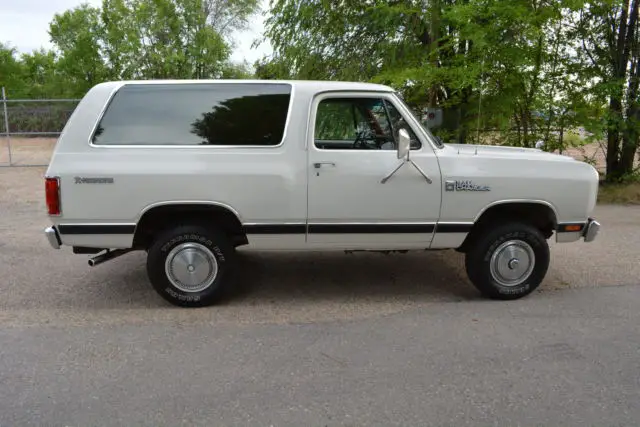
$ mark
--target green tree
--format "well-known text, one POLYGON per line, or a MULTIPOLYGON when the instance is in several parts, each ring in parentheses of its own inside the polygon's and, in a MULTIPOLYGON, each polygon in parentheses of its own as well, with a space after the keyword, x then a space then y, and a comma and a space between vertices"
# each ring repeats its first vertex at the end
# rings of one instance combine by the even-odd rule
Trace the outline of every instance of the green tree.
POLYGON ((65 77, 66 84, 70 87, 75 96, 81 96, 92 86, 104 80, 108 76, 105 63, 101 53, 101 38, 103 33, 100 18, 100 10, 84 3, 76 8, 55 15, 50 25, 49 33, 59 55, 58 68, 65 77))
POLYGON ((24 80, 29 83, 20 97, 31 98, 51 98, 73 97, 74 93, 67 84, 65 77, 61 70, 59 59, 55 53, 41 48, 21 56, 21 62, 24 68, 24 80))
POLYGON ((17 50, 13 47, 0 43, 0 87, 4 87, 7 93, 7 96, 21 93, 26 89, 25 73, 25 69, 24 65, 17 56, 17 50))
POLYGON ((384 1, 343 1, 340 8, 327 1, 275 0, 271 5, 266 34, 275 48, 275 60, 258 64, 260 73, 273 76, 291 75, 297 78, 317 78, 373 81, 390 84, 402 92, 406 100, 417 109, 439 106, 445 109, 445 129, 454 132, 457 141, 465 142, 470 126, 477 126, 480 104, 482 109, 481 125, 506 131, 515 128, 511 143, 530 147, 538 136, 532 134, 537 125, 536 108, 544 87, 549 87, 545 80, 553 46, 553 35, 566 37, 565 33, 553 33, 564 17, 563 10, 573 6, 570 1, 546 2, 539 0, 516 0, 508 2, 496 0, 440 0, 427 2, 412 0, 384 1))
POLYGON ((231 52, 231 33, 245 26, 249 18, 257 9, 257 0, 103 0, 102 8, 94 8, 85 4, 55 16, 51 24, 50 33, 53 42, 60 54, 60 65, 71 79, 77 83, 78 91, 82 93, 97 82, 107 79, 166 78, 207 78, 218 77, 229 70, 228 60, 231 52))

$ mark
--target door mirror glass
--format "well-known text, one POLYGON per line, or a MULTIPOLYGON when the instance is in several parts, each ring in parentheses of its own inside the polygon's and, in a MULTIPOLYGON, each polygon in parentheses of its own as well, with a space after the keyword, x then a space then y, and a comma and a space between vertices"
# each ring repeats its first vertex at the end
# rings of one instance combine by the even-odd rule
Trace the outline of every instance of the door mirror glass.
POLYGON ((409 134, 406 129, 402 128, 398 132, 398 144, 397 155, 398 159, 402 159, 407 158, 410 150, 410 144, 411 142, 409 134))

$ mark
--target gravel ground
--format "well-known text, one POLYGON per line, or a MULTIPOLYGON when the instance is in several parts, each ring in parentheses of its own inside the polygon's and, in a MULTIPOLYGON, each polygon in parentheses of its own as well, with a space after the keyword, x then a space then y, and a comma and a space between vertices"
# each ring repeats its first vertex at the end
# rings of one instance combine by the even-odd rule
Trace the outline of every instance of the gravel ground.
MULTIPOLYGON (((11 163, 14 165, 45 165, 49 163, 52 152, 56 142, 56 138, 33 138, 11 137, 11 163)), ((0 137, 0 165, 5 165, 9 164, 9 139, 5 137, 0 137)))
MULTIPOLYGON (((428 303, 479 300, 479 296, 467 279, 463 267, 463 255, 452 251, 417 253, 403 255, 324 253, 243 253, 243 267, 239 290, 232 300, 214 309, 192 310, 175 309, 156 295, 147 281, 143 253, 132 253, 93 268, 87 266, 87 256, 71 254, 70 247, 57 251, 50 248, 41 231, 48 225, 43 198, 43 168, 0 168, 0 233, 3 237, 0 246, 0 288, 3 296, 0 300, 0 323, 4 325, 109 323, 135 323, 160 321, 254 323, 309 322, 327 320, 363 318, 393 313, 428 303)), ((548 276, 538 292, 543 293, 568 288, 637 284, 640 273, 638 258, 640 251, 640 207, 598 206, 596 214, 604 225, 597 242, 590 244, 579 243, 559 245, 552 242, 552 263, 548 276)))

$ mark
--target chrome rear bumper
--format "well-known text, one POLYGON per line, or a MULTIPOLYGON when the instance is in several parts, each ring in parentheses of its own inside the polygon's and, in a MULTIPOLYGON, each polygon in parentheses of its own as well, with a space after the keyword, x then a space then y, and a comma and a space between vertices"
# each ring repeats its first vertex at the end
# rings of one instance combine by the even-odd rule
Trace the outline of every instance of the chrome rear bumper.
POLYGON ((589 218, 583 232, 584 242, 590 242, 594 241, 599 231, 601 226, 599 222, 592 218, 589 218))
POLYGON ((44 231, 46 237, 50 245, 55 249, 60 249, 62 243, 59 235, 55 227, 51 226, 47 227, 44 231))

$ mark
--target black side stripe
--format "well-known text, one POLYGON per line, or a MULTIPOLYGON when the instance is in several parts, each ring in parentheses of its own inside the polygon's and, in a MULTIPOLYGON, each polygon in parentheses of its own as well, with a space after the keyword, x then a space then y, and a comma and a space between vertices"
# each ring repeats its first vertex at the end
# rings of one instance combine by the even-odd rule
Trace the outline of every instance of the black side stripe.
POLYGON ((306 224, 252 224, 250 225, 243 225, 244 229, 247 234, 262 234, 260 235, 269 234, 306 234, 306 224))
MULTIPOLYGON (((461 224, 450 223, 446 224, 391 224, 308 224, 308 231, 311 234, 400 234, 423 233, 447 233, 466 233, 471 230, 472 224, 461 224)), ((105 225, 93 224, 86 225, 78 224, 58 225, 59 234, 73 235, 112 234, 133 234, 135 230, 135 224, 109 224, 105 225)), ((243 226, 246 233, 252 235, 297 234, 305 234, 307 230, 307 225, 303 224, 252 224, 243 226)))
POLYGON ((58 228, 60 234, 75 235, 104 234, 133 234, 135 230, 135 225, 131 224, 121 224, 99 225, 79 225, 59 225, 58 228))
MULTIPOLYGON (((434 229, 438 233, 467 233, 472 229, 472 224, 460 223, 449 223, 436 225, 434 224, 308 224, 308 230, 309 234, 388 234, 433 233, 434 229)), ((263 235, 268 234, 303 234, 307 232, 307 226, 303 224, 253 224, 244 226, 245 233, 254 235, 259 234, 263 235)))
POLYGON ((403 233, 432 233, 434 229, 434 224, 309 224, 309 234, 380 234, 403 233))
POLYGON ((436 233, 467 233, 471 231, 473 224, 466 224, 462 223, 458 224, 454 223, 447 223, 445 224, 438 224, 436 227, 436 233))

